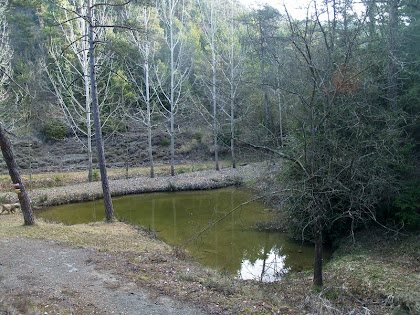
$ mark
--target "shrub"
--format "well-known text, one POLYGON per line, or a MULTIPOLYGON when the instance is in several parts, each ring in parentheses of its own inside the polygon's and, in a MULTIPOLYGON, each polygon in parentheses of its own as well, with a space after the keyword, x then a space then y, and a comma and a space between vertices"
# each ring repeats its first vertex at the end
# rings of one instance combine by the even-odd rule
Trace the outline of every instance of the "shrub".
POLYGON ((57 120, 51 120, 44 126, 43 133, 47 141, 54 141, 63 139, 66 137, 67 131, 66 125, 62 122, 57 120))
POLYGON ((176 173, 179 174, 190 172, 191 169, 188 167, 181 166, 176 169, 176 173))
POLYGON ((95 169, 94 171, 93 169, 92 176, 94 181, 99 181, 100 179, 99 171, 95 169))
POLYGON ((171 142, 170 141, 169 139, 163 139, 160 141, 160 145, 163 146, 169 146, 171 142))
POLYGON ((403 222, 406 228, 414 230, 416 229, 420 229, 420 193, 419 195, 420 187, 420 180, 412 180, 407 183, 400 194, 395 200, 393 204, 394 208, 394 214, 395 218, 403 222))

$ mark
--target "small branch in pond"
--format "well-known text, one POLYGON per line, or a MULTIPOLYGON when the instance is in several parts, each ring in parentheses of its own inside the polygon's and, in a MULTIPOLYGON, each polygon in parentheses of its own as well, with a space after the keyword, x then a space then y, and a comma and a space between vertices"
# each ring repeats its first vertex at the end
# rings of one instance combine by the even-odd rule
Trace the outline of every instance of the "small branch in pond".
MULTIPOLYGON (((242 203, 228 212, 220 218, 212 223, 207 227, 199 232, 193 237, 187 240, 181 244, 181 246, 185 246, 187 244, 199 238, 201 235, 210 230, 219 223, 234 212, 244 206, 248 204, 268 196, 265 194, 263 195, 257 196, 247 201, 242 203)), ((277 192, 276 190, 275 192, 271 192, 270 195, 276 194, 277 192)))

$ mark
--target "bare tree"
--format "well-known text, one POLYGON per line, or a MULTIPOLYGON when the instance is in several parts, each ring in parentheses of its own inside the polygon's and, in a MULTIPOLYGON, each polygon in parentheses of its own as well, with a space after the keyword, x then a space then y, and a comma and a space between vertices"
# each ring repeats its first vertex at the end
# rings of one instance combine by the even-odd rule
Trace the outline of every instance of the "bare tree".
POLYGON ((203 27, 203 33, 205 36, 209 46, 210 54, 210 58, 207 59, 211 69, 211 80, 209 89, 211 96, 211 101, 213 110, 212 114, 213 118, 213 140, 214 150, 215 166, 216 170, 219 170, 219 153, 218 136, 219 132, 218 109, 218 93, 216 84, 217 78, 217 70, 218 60, 216 36, 218 25, 216 7, 219 7, 219 2, 214 0, 208 1, 198 1, 202 15, 203 27))
POLYGON ((229 9, 225 11, 229 29, 228 38, 225 39, 226 44, 220 52, 224 67, 221 67, 221 72, 227 83, 227 90, 226 94, 228 99, 226 106, 222 106, 222 110, 227 116, 229 121, 230 141, 230 147, 232 163, 232 167, 236 169, 235 143, 236 123, 238 116, 238 98, 241 92, 244 88, 243 76, 245 67, 243 66, 246 52, 239 41, 241 30, 242 32, 241 26, 236 19, 237 11, 236 1, 232 0, 229 5, 229 9))
MULTIPOLYGON (((73 132, 82 145, 86 148, 88 156, 88 181, 92 181, 93 160, 92 145, 93 132, 91 114, 92 114, 91 103, 89 61, 88 22, 83 17, 87 15, 87 8, 84 0, 68 0, 62 4, 59 16, 54 14, 55 20, 59 26, 65 40, 61 42, 56 39, 52 39, 49 48, 49 55, 52 60, 50 64, 46 66, 46 71, 53 88, 51 91, 56 97, 67 121, 73 132), (79 135, 85 136, 87 140, 86 145, 79 135), (81 85, 77 84, 81 81, 81 85)), ((103 96, 99 107, 106 103, 109 92, 109 84, 112 72, 108 70, 101 93, 103 96)), ((107 68, 112 68, 112 58, 99 55, 97 62, 107 64, 107 68)), ((105 24, 106 18, 105 12, 96 16, 97 23, 105 24)), ((99 28, 96 33, 97 37, 105 42, 105 32, 99 28)))
POLYGON ((160 18, 164 25, 166 41, 169 51, 169 70, 158 68, 156 69, 157 91, 157 95, 163 95, 158 99, 163 109, 169 116, 170 127, 169 132, 171 139, 170 149, 171 163, 171 176, 175 176, 174 163, 174 157, 175 125, 174 118, 181 101, 183 85, 188 76, 189 71, 183 65, 183 48, 182 37, 184 18, 184 0, 163 0, 157 2, 157 6, 160 18), (168 71, 169 73, 169 86, 165 83, 168 71), (169 109, 164 105, 168 104, 169 109))
POLYGON ((95 50, 94 48, 96 39, 95 36, 95 30, 97 27, 96 22, 93 18, 92 11, 96 6, 91 4, 91 0, 87 0, 87 14, 86 18, 89 25, 88 31, 89 47, 89 55, 90 77, 91 88, 92 106, 93 115, 95 127, 95 136, 98 155, 98 162, 100 170, 106 217, 107 221, 110 221, 114 219, 114 215, 111 194, 109 186, 106 166, 105 161, 105 157, 102 136, 101 123, 100 121, 97 88, 96 73, 95 50))
POLYGON ((126 8, 127 9, 125 13, 128 18, 142 19, 142 30, 140 33, 138 30, 134 29, 130 31, 130 35, 131 41, 138 50, 142 58, 142 63, 141 67, 143 72, 142 82, 139 82, 138 78, 130 68, 130 66, 127 67, 128 73, 140 96, 140 101, 146 105, 146 109, 144 111, 140 103, 134 110, 136 112, 131 117, 138 121, 140 121, 147 127, 148 153, 150 165, 150 177, 154 179, 154 166, 152 140, 152 131, 153 125, 152 120, 152 116, 154 112, 154 108, 152 101, 153 95, 150 93, 155 91, 151 87, 151 62, 153 59, 153 31, 150 26, 151 22, 152 14, 155 15, 155 9, 148 7, 141 8, 141 13, 132 6, 126 8))
POLYGON ((7 7, 8 1, 6 0, 0 0, 0 61, 0 101, 4 101, 7 97, 6 89, 4 87, 6 83, 10 78, 11 68, 10 64, 12 52, 9 43, 9 39, 8 34, 6 17, 5 12, 7 7))
MULTIPOLYGON (((29 197, 26 192, 25 187, 21 180, 16 161, 15 161, 12 150, 12 145, 8 138, 1 122, 0 123, 0 145, 2 153, 8 168, 11 179, 15 187, 21 205, 24 218, 24 223, 27 225, 32 225, 35 223, 29 197)), ((12 52, 9 45, 7 29, 7 22, 5 16, 5 12, 7 5, 7 0, 0 0, 0 103, 4 101, 7 97, 7 94, 4 88, 5 84, 10 80, 10 63, 12 52)))

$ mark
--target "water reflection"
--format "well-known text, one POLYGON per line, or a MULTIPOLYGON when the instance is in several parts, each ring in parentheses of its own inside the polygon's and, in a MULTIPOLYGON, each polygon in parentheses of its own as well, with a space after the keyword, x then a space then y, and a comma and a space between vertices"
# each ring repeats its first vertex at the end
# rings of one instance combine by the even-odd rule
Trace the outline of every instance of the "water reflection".
POLYGON ((286 273, 290 271, 291 267, 287 267, 285 262, 287 255, 281 255, 277 249, 271 249, 269 253, 266 253, 264 249, 261 249, 261 253, 264 258, 259 258, 252 262, 250 260, 246 259, 242 261, 241 268, 237 274, 238 278, 245 280, 256 280, 264 282, 268 282, 279 281, 286 273))
MULTIPOLYGON (((170 244, 177 245, 183 244, 188 240, 194 240, 185 246, 194 258, 202 264, 245 279, 255 279, 263 281, 281 280, 281 276, 290 271, 298 271, 311 268, 313 260, 313 248, 292 241, 283 233, 258 231, 254 228, 256 221, 270 221, 274 214, 267 210, 262 203, 254 202, 246 205, 216 225, 203 235, 197 238, 198 233, 222 217, 232 209, 251 198, 251 194, 243 190, 235 188, 227 188, 218 190, 169 193, 156 193, 135 195, 113 198, 115 214, 118 219, 146 227, 156 231, 159 238, 170 244)), ((53 207, 37 215, 47 219, 57 220, 67 224, 86 223, 104 219, 103 201, 99 200, 80 204, 73 204, 53 207)))

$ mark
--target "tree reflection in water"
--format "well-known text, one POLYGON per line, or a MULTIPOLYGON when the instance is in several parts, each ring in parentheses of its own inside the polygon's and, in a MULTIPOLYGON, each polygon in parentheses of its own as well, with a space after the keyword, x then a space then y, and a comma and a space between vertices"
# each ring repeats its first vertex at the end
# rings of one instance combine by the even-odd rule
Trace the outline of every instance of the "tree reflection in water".
POLYGON ((284 275, 289 272, 291 268, 286 266, 285 261, 288 255, 281 255, 279 249, 273 248, 267 253, 264 247, 260 252, 264 258, 258 258, 252 262, 250 260, 246 259, 242 261, 241 268, 237 273, 237 277, 244 280, 258 280, 264 282, 270 282, 277 281, 281 280, 284 275))

